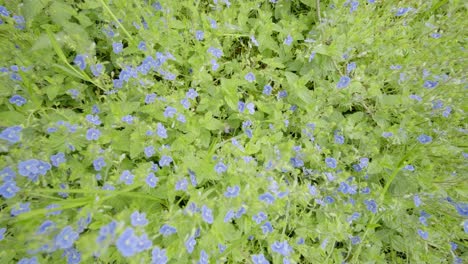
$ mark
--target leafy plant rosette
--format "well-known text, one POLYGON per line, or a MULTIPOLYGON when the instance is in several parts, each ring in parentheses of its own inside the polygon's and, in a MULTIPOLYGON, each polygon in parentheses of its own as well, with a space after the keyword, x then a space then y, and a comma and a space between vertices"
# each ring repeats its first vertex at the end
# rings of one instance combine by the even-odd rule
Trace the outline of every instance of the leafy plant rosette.
POLYGON ((460 1, 324 1, 227 1, 153 1, 95 0, 77 1, 25 0, 20 4, 10 0, 0 7, 0 83, 0 196, 0 263, 9 263, 327 263, 462 263, 467 256, 468 215, 466 97, 466 35, 463 28, 467 5, 460 1))

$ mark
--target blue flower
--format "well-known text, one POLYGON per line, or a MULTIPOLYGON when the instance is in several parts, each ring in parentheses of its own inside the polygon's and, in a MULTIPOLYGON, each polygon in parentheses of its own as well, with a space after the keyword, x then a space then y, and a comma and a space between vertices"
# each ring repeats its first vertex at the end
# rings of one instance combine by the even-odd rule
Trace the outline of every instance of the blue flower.
POLYGON ((310 62, 315 58, 316 52, 312 52, 309 57, 308 62, 310 62))
POLYGON ((250 38, 251 41, 254 46, 258 47, 259 45, 259 44, 256 38, 254 37, 256 36, 251 35, 250 38))
POLYGON ((220 174, 227 171, 227 167, 224 163, 220 161, 220 162, 217 163, 214 168, 217 173, 220 174))
POLYGON ((235 213, 231 208, 226 214, 224 218, 224 222, 226 223, 231 221, 235 216, 235 213))
POLYGON ((264 202, 268 204, 273 204, 275 200, 275 197, 271 194, 268 192, 263 194, 262 193, 259 197, 259 200, 264 202))
POLYGON ((431 89, 435 88, 438 84, 438 82, 436 81, 426 80, 423 85, 426 88, 431 89))
POLYGON ((38 170, 39 162, 38 160, 34 159, 29 159, 31 160, 24 161, 20 161, 18 164, 18 173, 22 176, 29 177, 27 178, 32 178, 36 177, 39 172, 38 170))
POLYGON ((66 162, 65 155, 64 153, 60 152, 56 154, 51 156, 50 159, 53 166, 57 167, 62 163, 66 162))
POLYGON ((136 253, 139 253, 149 249, 152 247, 152 241, 148 239, 148 238, 147 234, 143 234, 139 237, 137 237, 138 240, 136 245, 135 248, 136 253))
POLYGON ((184 178, 176 182, 175 189, 177 191, 187 191, 188 186, 188 182, 186 178, 184 178))
POLYGON ((345 140, 344 136, 337 134, 336 135, 335 133, 334 138, 335 143, 339 144, 341 144, 339 145, 344 144, 344 140, 345 140))
POLYGON ((441 34, 439 33, 431 33, 431 35, 430 36, 435 39, 439 39, 441 36, 441 34))
POLYGON ((419 195, 418 196, 417 194, 413 196, 413 200, 416 207, 419 207, 421 204, 422 203, 420 198, 419 195))
POLYGON ((245 108, 245 103, 243 101, 239 101, 238 104, 238 111, 240 112, 244 112, 245 108))
POLYGON ((192 88, 190 88, 188 92, 187 90, 186 97, 189 99, 196 99, 194 98, 198 97, 198 92, 192 88))
POLYGON ((280 241, 275 241, 271 246, 271 248, 273 251, 278 253, 284 256, 288 256, 292 251, 292 249, 289 245, 287 241, 279 242, 280 241))
POLYGON ((291 163, 293 167, 298 168, 303 167, 304 165, 304 164, 303 160, 298 157, 294 157, 290 159, 290 163, 291 163))
POLYGON ((81 253, 74 248, 69 248, 64 251, 64 256, 66 256, 67 260, 67 264, 79 264, 81 261, 81 253))
POLYGON ((145 147, 144 150, 145 156, 148 158, 152 157, 155 153, 155 151, 154 146, 147 146, 149 147, 145 147))
POLYGON ((98 157, 100 158, 95 159, 93 162, 94 169, 97 171, 99 171, 104 167, 107 165, 103 157, 98 157))
POLYGON ((147 94, 145 97, 145 104, 150 104, 154 102, 157 96, 155 93, 150 93, 152 94, 147 94))
POLYGON ((336 88, 340 89, 344 88, 348 86, 351 80, 350 77, 346 76, 342 76, 336 86, 336 88))
POLYGON ((2 16, 9 17, 10 15, 10 14, 6 7, 4 6, 0 6, 0 15, 2 16))
POLYGON ((74 60, 74 64, 78 66, 81 70, 85 70, 86 66, 86 63, 85 58, 87 58, 83 55, 77 55, 74 60))
POLYGON ((422 101, 422 98, 419 96, 415 94, 411 94, 409 97, 412 99, 419 101, 419 102, 422 101))
POLYGON ((159 180, 159 178, 155 176, 155 174, 151 172, 152 173, 149 173, 146 179, 146 182, 149 187, 154 188, 157 184, 159 180))
POLYGON ((427 144, 431 142, 432 142, 432 137, 431 137, 427 135, 423 134, 419 136, 418 136, 417 140, 421 143, 423 144, 427 144))
POLYGON ((136 227, 137 226, 144 226, 148 224, 148 220, 146 218, 146 213, 141 213, 137 211, 134 211, 131 215, 131 224, 136 227))
POLYGON ((19 95, 13 95, 9 100, 10 103, 13 104, 18 105, 16 106, 21 106, 25 104, 26 103, 26 99, 19 95))
POLYGON ((29 212, 30 210, 30 202, 25 202, 27 203, 20 203, 16 206, 13 207, 10 212, 11 216, 17 216, 23 213, 29 212))
POLYGON ((178 114, 177 119, 178 121, 182 123, 186 123, 186 119, 184 115, 182 114, 178 114))
POLYGON ((152 251, 152 264, 165 264, 169 261, 168 260, 165 249, 162 249, 156 246, 152 251))
POLYGON ((406 165, 403 169, 410 171, 414 171, 415 169, 416 168, 412 165, 406 165))
POLYGON ((54 229, 56 225, 53 221, 47 220, 46 220, 41 224, 36 232, 36 234, 44 234, 51 230, 52 229, 54 229))
POLYGON ((12 18, 14 19, 17 25, 14 26, 19 29, 24 29, 25 27, 25 20, 23 16, 14 15, 12 18))
POLYGON ((428 234, 427 230, 426 232, 420 229, 418 229, 417 232, 419 236, 425 240, 429 239, 428 238, 428 234))
POLYGON ((337 167, 337 163, 336 159, 335 159, 331 157, 327 157, 325 160, 326 165, 330 168, 335 168, 337 167))
POLYGON ((172 157, 164 155, 163 155, 160 160, 159 162, 159 166, 163 167, 166 166, 170 166, 170 163, 174 162, 173 161, 172 157))
POLYGON ((268 221, 264 223, 261 227, 263 234, 267 234, 273 232, 273 228, 270 222, 268 221))
POLYGON ((98 115, 93 115, 90 114, 86 115, 86 120, 91 123, 95 125, 100 125, 101 123, 100 119, 98 115))
POLYGON ((242 214, 243 216, 246 212, 246 210, 244 206, 241 206, 237 212, 236 211, 235 218, 237 218, 238 219, 242 217, 242 214))
POLYGON ((190 101, 186 98, 185 98, 180 101, 180 102, 182 106, 186 109, 189 109, 190 107, 190 101))
POLYGON ((217 58, 221 58, 223 55, 223 51, 217 48, 211 47, 209 49, 208 47, 208 52, 210 53, 217 58))
POLYGON ((247 73, 245 76, 245 80, 249 81, 247 82, 252 82, 256 80, 254 79, 256 79, 254 74, 251 72, 247 73))
POLYGON ((256 264, 270 264, 270 263, 265 257, 263 254, 259 254, 257 255, 252 255, 251 258, 253 263, 256 264))
POLYGON ((406 7, 402 7, 404 8, 399 8, 396 13, 395 15, 398 16, 402 16, 412 9, 413 8, 406 7))
POLYGON ((146 43, 144 41, 140 41, 140 43, 138 45, 138 49, 142 51, 145 51, 146 49, 146 43))
POLYGON ((317 194, 317 189, 314 185, 310 185, 310 183, 308 186, 309 192, 312 196, 316 196, 317 194))
POLYGON ((167 106, 164 112, 164 116, 167 118, 172 118, 177 112, 177 111, 174 107, 168 106, 167 106))
POLYGON ((455 205, 454 203, 455 208, 460 215, 466 217, 468 217, 468 203, 456 203, 455 205))
POLYGON ((124 170, 121 175, 120 177, 120 181, 123 182, 127 185, 128 185, 132 184, 135 176, 128 170, 124 170))
POLYGON ((90 128, 89 130, 88 128, 86 135, 86 139, 89 141, 94 140, 98 140, 101 134, 100 130, 95 128, 90 128))
POLYGON ((290 35, 288 35, 285 39, 283 43, 288 46, 290 46, 292 44, 293 40, 292 36, 290 35))
POLYGON ((163 124, 159 123, 157 123, 157 130, 156 132, 158 136, 164 139, 168 137, 166 128, 165 128, 163 124))
POLYGON ((7 229, 5 228, 0 228, 0 240, 1 242, 4 238, 4 234, 5 235, 7 229))
POLYGON ((20 126, 11 126, 13 127, 8 127, 1 132, 0 135, 0 139, 6 140, 7 141, 11 143, 15 143, 19 141, 20 141, 20 133, 22 129, 20 126))
POLYGON ((268 96, 271 95, 272 91, 272 86, 268 84, 264 86, 263 90, 263 94, 268 96))
POLYGON ((117 240, 116 243, 117 248, 123 256, 128 257, 129 257, 133 255, 138 252, 137 251, 136 247, 139 240, 137 236, 134 234, 134 230, 131 228, 127 228, 120 236, 117 240))
POLYGON ((348 74, 352 72, 352 71, 356 69, 356 63, 354 62, 350 62, 352 63, 348 63, 347 66, 347 72, 348 74))
POLYGON ((186 248, 188 253, 191 254, 193 251, 196 244, 196 241, 194 237, 192 236, 185 242, 185 246, 186 248))
POLYGON ((361 242, 361 238, 358 236, 354 236, 350 237, 350 238, 352 245, 355 245, 360 243, 361 242))
POLYGON ((174 234, 178 231, 177 230, 176 228, 166 224, 165 224, 160 228, 159 233, 166 237, 167 236, 174 234))
POLYGON ((195 36, 198 41, 202 41, 204 38, 204 32, 200 30, 197 30, 195 34, 195 36))
POLYGON ((214 220, 212 212, 212 210, 205 205, 203 205, 201 211, 202 219, 206 222, 210 224, 212 224, 214 220))
POLYGON ((382 137, 387 138, 394 136, 393 135, 393 133, 391 132, 383 132, 382 135, 382 137))
POLYGON ((372 200, 365 200, 364 203, 366 205, 367 209, 368 210, 375 214, 377 211, 377 205, 375 201, 371 199, 372 200))
POLYGON ((358 5, 359 7, 359 2, 357 1, 352 0, 350 3, 350 13, 351 13, 357 10, 358 5))
POLYGON ((262 211, 261 211, 257 214, 252 216, 252 220, 256 222, 256 224, 260 224, 264 221, 267 220, 267 214, 262 211))
POLYGON ((199 262, 198 260, 197 264, 208 264, 209 262, 209 257, 207 253, 203 250, 201 250, 199 262))
POLYGON ((364 187, 361 191, 362 194, 369 194, 370 192, 370 188, 368 187, 364 187))
POLYGON ((112 45, 113 49, 113 52, 117 54, 121 52, 122 52, 123 48, 123 44, 120 42, 116 43, 115 41, 112 45))
POLYGON ((37 261, 37 257, 31 257, 33 258, 28 259, 30 258, 23 258, 20 260, 19 260, 17 264, 39 264, 38 259, 37 261))
POLYGON ((246 108, 248 109, 249 113, 249 114, 253 115, 255 112, 255 107, 254 103, 251 102, 246 104, 246 108))
POLYGON ((463 223, 463 228, 465 233, 468 233, 468 220, 465 220, 463 223))
POLYGON ((92 74, 96 77, 100 76, 103 71, 104 68, 102 64, 99 63, 95 65, 91 65, 90 67, 92 74))
POLYGON ((358 212, 354 212, 351 216, 347 218, 347 222, 350 223, 354 222, 353 221, 358 219, 359 217, 360 219, 361 214, 358 212))
POLYGON ((78 239, 79 235, 77 232, 75 232, 71 226, 66 226, 55 238, 55 244, 58 248, 62 249, 66 249, 71 248, 76 240, 78 239))
POLYGON ((216 20, 209 18, 209 21, 211 28, 216 29, 217 28, 217 24, 216 20))
POLYGON ((224 194, 225 197, 229 198, 233 198, 238 196, 240 189, 241 188, 237 185, 236 185, 232 187, 228 186, 227 189, 227 190, 224 194))
POLYGON ((133 124, 134 118, 132 115, 127 115, 121 118, 122 122, 124 122, 128 124, 133 124))
POLYGON ((46 213, 46 216, 54 215, 58 215, 62 213, 62 211, 60 210, 53 210, 61 207, 60 206, 60 205, 55 204, 51 204, 45 207, 45 208, 51 211, 51 212, 46 213))
POLYGON ((0 187, 0 195, 4 197, 5 199, 9 199, 15 196, 18 191, 20 191, 20 188, 16 186, 16 182, 12 180, 8 181, 7 181, 2 185, 0 187))

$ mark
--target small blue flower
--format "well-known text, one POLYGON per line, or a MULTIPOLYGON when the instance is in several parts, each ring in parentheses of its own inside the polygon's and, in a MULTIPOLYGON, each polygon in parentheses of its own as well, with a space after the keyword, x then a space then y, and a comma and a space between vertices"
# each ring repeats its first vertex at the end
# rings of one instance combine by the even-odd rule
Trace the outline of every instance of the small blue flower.
POLYGON ((293 40, 292 36, 290 35, 288 35, 285 39, 283 43, 288 46, 290 46, 292 44, 293 40))
POLYGON ((164 139, 168 137, 166 128, 165 128, 163 124, 159 123, 157 123, 157 129, 156 134, 160 137, 164 139))
POLYGON ((69 248, 64 251, 64 256, 66 256, 67 260, 67 264, 79 264, 81 261, 81 253, 74 248, 69 248))
POLYGON ((0 6, 0 15, 2 16, 9 17, 10 15, 10 14, 6 7, 4 6, 0 6))
POLYGON ((156 246, 152 251, 152 264, 165 264, 169 261, 168 260, 165 249, 162 249, 156 246))
POLYGON ((330 168, 334 168, 333 169, 337 167, 337 163, 336 159, 335 159, 331 157, 327 157, 325 160, 326 165, 330 168))
POLYGON ((232 198, 237 197, 240 191, 240 187, 237 185, 236 185, 232 187, 228 186, 227 189, 227 190, 224 194, 224 196, 228 198, 232 198))
POLYGON ((261 227, 263 234, 267 234, 273 232, 273 228, 270 222, 268 221, 264 223, 261 227))
POLYGON ((419 136, 418 136, 417 140, 422 144, 427 144, 431 142, 432 142, 432 137, 431 137, 427 135, 423 134, 419 136))
POLYGON ((206 222, 210 224, 212 224, 214 220, 212 212, 212 210, 205 205, 203 205, 201 211, 202 219, 206 222))
POLYGON ((351 13, 357 10, 358 6, 359 6, 359 2, 357 1, 352 0, 350 3, 350 13, 351 13))
POLYGON ((95 128, 90 128, 89 130, 88 128, 86 135, 86 139, 89 141, 94 140, 98 140, 101 134, 100 130, 95 128))
POLYGON ((316 52, 312 52, 309 57, 308 62, 310 62, 315 58, 316 52))
POLYGON ((166 166, 170 166, 170 163, 174 162, 173 161, 172 157, 164 155, 163 155, 160 160, 159 162, 159 166, 163 167, 166 166))
POLYGON ((195 34, 195 36, 198 41, 202 41, 204 38, 204 32, 200 30, 197 30, 195 34))
POLYGON ((272 86, 268 84, 264 86, 263 90, 263 94, 268 96, 271 95, 272 91, 272 86))
POLYGON ((4 197, 5 199, 9 199, 15 196, 18 191, 19 193, 20 189, 20 188, 16 186, 16 182, 12 180, 8 181, 7 181, 2 185, 0 187, 0 195, 4 197))
POLYGON ((76 240, 78 239, 79 235, 77 232, 75 232, 71 226, 66 226, 55 238, 55 244, 58 248, 62 249, 66 249, 71 248, 76 240))
POLYGON ((249 82, 254 82, 256 80, 255 75, 251 72, 247 73, 245 76, 245 80, 247 80, 249 82))
POLYGON ((121 118, 122 122, 124 122, 128 124, 133 124, 134 118, 132 115, 127 115, 121 118))
POLYGON ((350 77, 346 76, 342 76, 336 86, 336 88, 341 89, 347 87, 350 83, 351 80, 350 77))
POLYGON ((257 214, 252 216, 252 220, 256 222, 256 224, 260 224, 264 221, 267 220, 267 214, 262 211, 261 211, 257 214))
POLYGON ((347 66, 347 72, 348 74, 352 72, 352 71, 356 69, 356 63, 354 62, 350 62, 352 63, 348 63, 347 66))
POLYGON ((186 109, 189 109, 190 107, 190 101, 186 98, 185 98, 180 101, 180 102, 182 106, 186 109))
POLYGON ((203 250, 202 250, 200 254, 200 258, 198 262, 196 263, 199 264, 208 264, 209 262, 209 257, 207 253, 203 250))
POLYGON ((146 213, 141 213, 137 211, 134 211, 131 215, 131 224, 135 227, 140 226, 144 226, 148 224, 148 220, 146 218, 146 213))
POLYGON ((154 146, 148 146, 144 148, 144 152, 146 157, 148 158, 152 157, 155 153, 155 149, 154 146))
POLYGON ((140 43, 138 45, 138 49, 142 51, 145 51, 146 49, 146 43, 144 41, 140 41, 140 43))
POLYGON ((11 216, 17 216, 23 213, 29 212, 30 210, 30 202, 25 202, 27 203, 20 203, 16 206, 13 207, 10 212, 11 216))
POLYGON ((39 227, 36 233, 37 234, 44 234, 48 232, 52 229, 54 229, 56 225, 53 221, 47 220, 45 220, 39 227))
POLYGON ((100 76, 102 73, 104 68, 102 64, 99 63, 95 65, 91 65, 90 67, 92 74, 96 77, 100 76))
POLYGON ((19 141, 20 141, 20 134, 22 130, 23 129, 19 126, 11 126, 13 127, 8 127, 1 132, 0 135, 0 139, 6 140, 7 141, 11 143, 15 143, 19 141))
POLYGON ((293 167, 298 168, 303 167, 304 165, 304 161, 298 157, 294 157, 290 159, 290 162, 293 167))
POLYGON ((292 251, 292 249, 289 245, 287 241, 279 242, 280 241, 275 241, 271 246, 271 248, 273 251, 278 253, 284 256, 288 256, 292 251))
POLYGON ((368 210, 375 214, 377 211, 377 205, 375 201, 371 199, 372 200, 365 200, 364 203, 366 205, 367 209, 368 210))
POLYGON ((353 236, 350 238, 352 245, 360 244, 359 243, 361 242, 361 238, 358 236, 353 236))
POLYGON ((281 90, 283 91, 279 91, 278 96, 279 99, 287 97, 288 94, 286 90, 281 90))
POLYGON ((166 224, 165 224, 160 228, 159 233, 166 237, 176 233, 177 231, 177 229, 176 228, 166 224))
POLYGON ((468 220, 465 220, 463 223, 463 228, 465 233, 468 233, 468 220))
POLYGON ((419 207, 421 204, 422 203, 420 198, 419 195, 418 196, 417 194, 413 196, 413 200, 416 207, 419 207))
POLYGON ((354 212, 351 216, 347 218, 347 222, 350 223, 351 223, 359 218, 360 218, 361 214, 358 212, 354 212))
POLYGON ((363 189, 362 187, 361 193, 364 194, 369 194, 370 192, 370 188, 368 187, 364 187, 363 189))
POLYGON ((62 163, 66 162, 65 155, 64 153, 60 152, 56 154, 51 156, 50 159, 53 166, 57 167, 62 163))
POLYGON ((25 104, 27 100, 21 96, 19 95, 13 95, 9 100, 10 103, 13 104, 18 105, 16 106, 21 106, 25 104))
POLYGON ((262 194, 259 196, 259 200, 264 202, 268 204, 273 204, 275 200, 275 198, 272 194, 267 192, 267 193, 262 194))
POLYGON ((408 7, 402 7, 404 8, 399 8, 396 13, 395 15, 398 16, 402 16, 404 15, 409 11, 413 9, 408 7))
POLYGON ((231 209, 232 210, 229 210, 226 214, 224 218, 224 222, 226 223, 231 221, 235 216, 235 212, 231 209))
POLYGON ((387 138, 394 136, 393 135, 393 133, 391 132, 383 132, 382 135, 382 137, 387 138))
POLYGON ((238 219, 242 217, 242 214, 243 216, 246 212, 246 210, 244 206, 241 206, 237 212, 236 211, 235 218, 237 218, 238 219))
POLYGON ((150 93, 152 94, 147 94, 145 97, 145 104, 150 104, 154 102, 157 96, 155 93, 150 93))
POLYGON ((77 55, 74 60, 74 64, 78 66, 81 70, 85 70, 86 66, 85 55, 77 55))
POLYGON ((252 255, 251 258, 253 263, 256 264, 270 264, 270 263, 265 257, 263 254, 259 254, 257 255, 252 255))
POLYGON ((168 106, 165 108, 164 115, 167 118, 172 118, 177 112, 177 111, 174 107, 168 106))
POLYGON ((424 87, 428 89, 432 89, 436 87, 438 84, 438 82, 436 81, 426 80, 423 85, 424 87))
POLYGON ((16 173, 10 167, 6 167, 1 170, 0 171, 0 180, 4 181, 5 182, 12 181, 15 179, 16 173))
POLYGON ((226 250, 226 246, 219 243, 218 246, 219 252, 222 253, 226 250))
POLYGON ((116 55, 117 54, 123 51, 123 44, 120 42, 115 42, 112 44, 113 50, 113 51, 116 55))
POLYGON ((428 234, 427 230, 426 232, 420 229, 418 229, 417 232, 419 236, 425 240, 429 239, 428 238, 428 234))
POLYGON ((186 178, 184 178, 176 182, 175 189, 177 191, 187 191, 188 186, 188 182, 186 178))
POLYGON ((216 20, 209 18, 209 21, 211 28, 216 29, 217 28, 217 24, 216 20))
POLYGON ((18 264, 39 264, 38 259, 37 261, 37 257, 34 257, 30 258, 23 258, 16 263, 18 264))
POLYGON ((240 112, 244 112, 245 108, 245 103, 243 101, 239 101, 238 104, 238 111, 240 112))
POLYGON ((97 171, 99 171, 104 167, 106 166, 106 163, 103 157, 98 157, 100 158, 95 159, 93 162, 94 169, 97 171))
POLYGON ((120 177, 120 181, 123 182, 127 185, 131 185, 133 182, 135 176, 128 170, 124 170, 121 175, 120 177))
POLYGON ((251 102, 246 104, 246 108, 248 109, 249 113, 249 114, 253 115, 255 112, 255 107, 254 103, 251 102))
POLYGON ((14 15, 12 18, 14 19, 17 25, 14 26, 19 29, 24 29, 25 27, 25 20, 23 16, 14 15))
POLYGON ((422 98, 419 96, 415 94, 411 94, 409 97, 414 100, 416 100, 420 102, 422 101, 422 98))
POLYGON ((100 119, 98 115, 92 115, 88 114, 87 116, 86 114, 86 120, 91 123, 95 125, 100 125, 101 123, 100 119))
POLYGON ((258 47, 259 45, 259 44, 256 38, 254 37, 256 36, 251 35, 250 38, 251 41, 254 46, 258 47))
POLYGON ((196 241, 194 237, 192 236, 185 242, 185 246, 186 248, 188 253, 191 254, 193 251, 196 244, 196 241))
POLYGON ((154 175, 156 174, 152 173, 149 173, 145 181, 149 187, 154 188, 157 184, 159 180, 159 178, 154 175))
POLYGON ((315 196, 317 195, 317 189, 314 185, 310 185, 309 183, 308 187, 310 195, 315 196))
POLYGON ((211 47, 209 49, 208 47, 208 52, 210 53, 217 58, 221 58, 223 55, 223 54, 222 50, 221 50, 217 48, 211 47))
POLYGON ((189 99, 196 99, 194 98, 198 97, 198 92, 192 88, 190 88, 188 92, 187 90, 186 97, 189 99))
POLYGON ((128 257, 129 257, 137 253, 137 251, 136 247, 139 240, 137 236, 134 234, 134 230, 131 228, 127 228, 120 236, 117 240, 116 243, 117 248, 123 256, 128 257))
POLYGON ((431 35, 430 36, 435 39, 439 39, 441 36, 441 34, 439 33, 431 33, 431 35))
POLYGON ((227 167, 224 163, 220 161, 220 162, 217 163, 214 168, 217 173, 220 174, 227 171, 227 167))
POLYGON ((468 217, 468 203, 456 203, 455 205, 454 203, 455 208, 460 215, 466 217, 468 217))
POLYGON ((4 234, 5 235, 7 229, 5 228, 0 228, 0 240, 1 242, 4 238, 4 234))
POLYGON ((334 138, 335 143, 340 144, 340 145, 344 144, 345 139, 344 136, 337 134, 336 135, 335 133, 334 138))
POLYGON ((412 165, 406 165, 403 169, 410 171, 414 171, 415 169, 416 168, 412 165))

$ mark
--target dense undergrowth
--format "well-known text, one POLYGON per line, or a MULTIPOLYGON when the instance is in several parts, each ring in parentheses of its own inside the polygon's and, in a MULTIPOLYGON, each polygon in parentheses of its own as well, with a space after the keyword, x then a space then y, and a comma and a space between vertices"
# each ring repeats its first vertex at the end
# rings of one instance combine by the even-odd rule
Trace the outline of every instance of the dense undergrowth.
POLYGON ((169 1, 111 0, 32 0, 4 2, 0 7, 0 263, 276 263, 461 263, 468 258, 467 109, 466 3, 457 0, 423 1, 341 0, 169 1))

